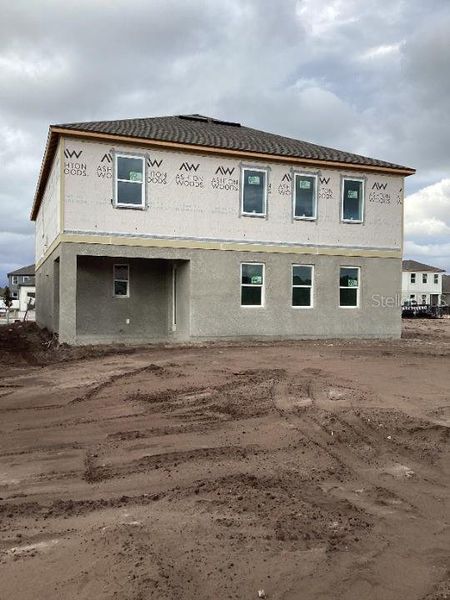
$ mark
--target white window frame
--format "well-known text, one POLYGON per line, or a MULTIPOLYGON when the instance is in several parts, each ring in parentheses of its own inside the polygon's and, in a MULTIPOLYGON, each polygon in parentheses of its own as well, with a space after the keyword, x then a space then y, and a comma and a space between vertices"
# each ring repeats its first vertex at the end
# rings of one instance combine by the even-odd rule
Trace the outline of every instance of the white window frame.
POLYGON ((318 184, 318 178, 317 174, 310 173, 306 172, 294 172, 293 184, 292 203, 293 216, 294 220, 298 220, 313 221, 317 220, 317 212, 318 184), (301 216, 297 216, 295 212, 296 210, 296 192, 297 194, 296 178, 304 176, 316 179, 315 180, 313 201, 314 213, 312 217, 301 216))
POLYGON ((416 282, 416 273, 410 273, 410 282, 411 284, 415 284, 416 282))
POLYGON ((12 276, 11 279, 11 285, 17 285, 18 283, 18 276, 12 276))
POLYGON ((422 273, 422 284, 428 284, 428 274, 426 273, 422 273))
POLYGON ((339 308, 346 309, 356 309, 360 308, 360 299, 361 277, 361 269, 359 266, 349 265, 340 265, 339 268, 338 283, 339 281, 339 308), (346 305, 341 305, 340 300, 340 289, 354 289, 354 287, 345 286, 341 286, 340 282, 341 274, 340 276, 341 269, 348 269, 356 269, 358 272, 358 286, 356 287, 357 291, 357 301, 356 305, 350 306, 351 305, 344 306, 346 305))
POLYGON ((145 208, 146 191, 146 164, 145 157, 141 155, 128 154, 124 153, 118 153, 114 155, 114 206, 117 208, 132 208, 142 210, 145 208), (118 174, 118 158, 133 159, 139 159, 142 163, 142 182, 132 182, 128 180, 119 179, 118 174), (141 204, 126 203, 120 202, 118 198, 118 182, 134 183, 141 186, 141 204))
POLYGON ((341 188, 341 222, 345 223, 360 224, 364 223, 365 209, 365 179, 346 176, 342 178, 341 188), (361 183, 362 194, 361 205, 361 219, 358 220, 354 219, 344 219, 344 199, 345 181, 356 181, 361 183))
POLYGON ((296 309, 310 309, 314 308, 314 265, 304 264, 292 264, 291 271, 291 308, 296 309), (311 268, 311 286, 305 285, 298 285, 293 283, 294 271, 294 267, 307 267, 311 268), (310 306, 298 306, 293 304, 293 292, 294 288, 305 288, 310 289, 310 306))
POLYGON ((240 208, 241 216, 251 217, 258 218, 267 218, 268 191, 268 185, 269 169, 260 167, 242 166, 241 169, 241 204, 240 208), (251 171, 260 172, 265 174, 264 199, 264 213, 244 212, 244 189, 245 171, 251 171))
POLYGON ((113 263, 113 275, 112 290, 114 298, 130 298, 130 265, 127 263, 113 263), (127 295, 115 294, 115 281, 122 282, 126 281, 127 285, 127 295), (115 278, 115 271, 116 267, 127 267, 128 278, 127 280, 115 278))
POLYGON ((423 304, 427 304, 427 294, 421 294, 421 303, 423 304))
POLYGON ((265 263, 255 262, 251 261, 247 262, 240 263, 240 285, 239 289, 240 295, 240 307, 244 309, 253 308, 265 308, 265 263), (262 266, 262 270, 263 284, 242 284, 242 274, 244 265, 262 266), (242 305, 242 287, 254 287, 261 288, 261 304, 255 305, 242 305))
POLYGON ((435 273, 437 274, 434 274, 434 285, 440 284, 439 283, 439 274, 435 273))
POLYGON ((22 279, 24 283, 27 282, 29 282, 30 278, 29 276, 24 275, 22 279))

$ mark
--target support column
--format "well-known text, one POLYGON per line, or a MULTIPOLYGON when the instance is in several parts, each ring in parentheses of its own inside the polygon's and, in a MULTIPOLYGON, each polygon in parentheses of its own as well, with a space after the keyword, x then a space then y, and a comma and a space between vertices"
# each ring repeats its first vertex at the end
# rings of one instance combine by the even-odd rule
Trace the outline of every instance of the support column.
POLYGON ((76 311, 77 289, 77 254, 71 246, 71 244, 62 244, 60 260, 59 293, 59 343, 75 344, 76 340, 76 311))

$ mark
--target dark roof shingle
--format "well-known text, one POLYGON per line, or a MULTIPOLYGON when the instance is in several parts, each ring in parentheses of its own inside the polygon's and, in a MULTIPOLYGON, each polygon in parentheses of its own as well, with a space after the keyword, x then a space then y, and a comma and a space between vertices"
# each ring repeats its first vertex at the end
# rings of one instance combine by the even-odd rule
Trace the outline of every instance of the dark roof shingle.
POLYGON ((28 266, 22 267, 14 271, 7 274, 8 276, 13 275, 23 275, 34 276, 35 274, 35 265, 33 264, 28 266))
POLYGON ((139 139, 162 141, 240 151, 260 153, 285 157, 300 158, 323 161, 329 161, 359 165, 367 165, 397 169, 409 169, 400 165, 347 152, 242 126, 238 123, 233 123, 199 115, 182 115, 176 116, 128 119, 109 121, 84 122, 60 124, 52 127, 87 132, 132 137, 139 139))
POLYGON ((426 271, 431 272, 442 272, 446 271, 437 267, 432 266, 413 260, 402 260, 402 271, 415 272, 413 271, 424 272, 426 271))

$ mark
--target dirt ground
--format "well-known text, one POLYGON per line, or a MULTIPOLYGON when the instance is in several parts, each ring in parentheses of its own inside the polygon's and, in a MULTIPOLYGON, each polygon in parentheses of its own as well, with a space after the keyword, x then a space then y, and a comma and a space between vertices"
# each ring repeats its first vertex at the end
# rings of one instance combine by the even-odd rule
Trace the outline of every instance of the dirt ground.
POLYGON ((0 358, 0 600, 145 599, 201 600, 258 598, 259 589, 272 600, 439 600, 450 596, 450 320, 405 322, 404 338, 397 341, 312 341, 269 344, 220 344, 191 347, 166 347, 73 350, 57 348, 51 338, 38 336, 30 345, 22 330, 5 332, 0 358), (11 338, 22 337, 21 350, 11 354, 11 338))

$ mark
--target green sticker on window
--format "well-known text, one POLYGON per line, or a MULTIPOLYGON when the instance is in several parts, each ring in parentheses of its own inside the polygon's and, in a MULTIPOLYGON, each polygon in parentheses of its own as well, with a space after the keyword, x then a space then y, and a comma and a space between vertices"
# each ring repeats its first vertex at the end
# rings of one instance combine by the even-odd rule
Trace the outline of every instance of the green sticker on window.
POLYGON ((310 189, 311 187, 311 182, 307 180, 300 180, 299 185, 300 188, 303 189, 310 189))
POLYGON ((356 279, 348 278, 348 287, 357 287, 358 285, 358 280, 356 279))
POLYGON ((130 181, 139 182, 143 181, 142 180, 142 173, 140 172, 130 171, 129 178, 130 181))
POLYGON ((251 277, 251 283, 254 284, 262 284, 262 276, 258 275, 251 277))
POLYGON ((347 197, 353 199, 358 198, 358 191, 356 190, 348 190, 347 197))
POLYGON ((260 176, 248 176, 248 184, 251 185, 260 185, 260 176))

